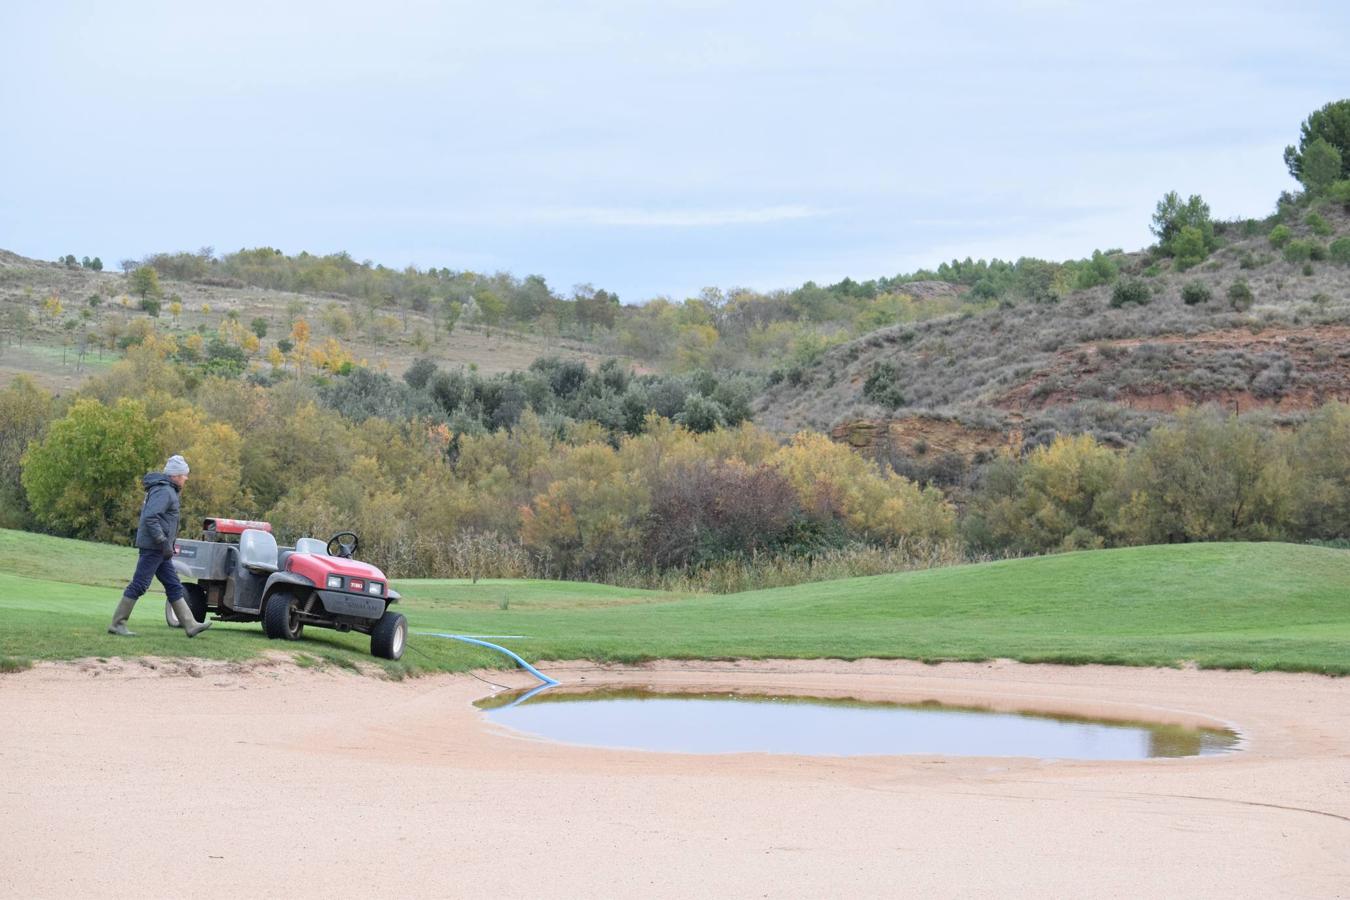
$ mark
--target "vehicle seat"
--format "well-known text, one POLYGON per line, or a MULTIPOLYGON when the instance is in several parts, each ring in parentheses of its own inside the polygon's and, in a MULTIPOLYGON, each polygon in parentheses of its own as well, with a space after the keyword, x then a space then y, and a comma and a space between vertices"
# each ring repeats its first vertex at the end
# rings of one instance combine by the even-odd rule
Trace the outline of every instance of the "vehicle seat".
POLYGON ((240 534, 239 555, 240 565, 255 573, 271 573, 278 571, 278 547, 273 534, 257 529, 246 529, 240 534))
POLYGON ((297 539, 294 552, 315 555, 326 555, 327 551, 327 544, 319 539, 313 538, 306 537, 297 539))

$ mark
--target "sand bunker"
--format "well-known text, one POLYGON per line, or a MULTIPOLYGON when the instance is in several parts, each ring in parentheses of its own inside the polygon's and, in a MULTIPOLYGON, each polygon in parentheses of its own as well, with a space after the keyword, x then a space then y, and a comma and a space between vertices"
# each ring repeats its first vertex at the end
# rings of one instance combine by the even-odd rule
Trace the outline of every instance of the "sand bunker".
MULTIPOLYGON (((546 666, 565 683, 653 685, 963 704, 1237 727, 1247 739, 1243 752, 1227 756, 1109 763, 926 757, 687 756, 567 747, 526 738, 485 722, 471 702, 495 689, 468 674, 390 682, 334 670, 301 670, 288 665, 92 663, 52 666, 0 677, 0 830, 0 896, 235 896, 239 895, 586 896, 1068 895, 1335 896, 1350 882, 1350 681, 1298 675, 1020 665, 1013 663, 925 665, 890 661, 768 661, 735 663, 663 663, 637 669, 569 663, 546 666)), ((511 688, 530 681, 517 673, 479 673, 511 688)))

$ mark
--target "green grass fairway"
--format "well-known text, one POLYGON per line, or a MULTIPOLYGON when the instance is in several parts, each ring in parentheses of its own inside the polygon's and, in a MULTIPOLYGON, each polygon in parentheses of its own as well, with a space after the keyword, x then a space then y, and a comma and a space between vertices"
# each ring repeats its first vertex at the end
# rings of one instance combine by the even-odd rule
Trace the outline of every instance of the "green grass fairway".
MULTIPOLYGON (((524 636, 502 642, 531 660, 585 658, 612 662, 657 658, 873 657, 970 660, 1005 657, 1034 662, 1172 665, 1191 660, 1203 666, 1350 674, 1350 551, 1283 544, 1210 544, 1149 547, 1089 552, 820 583, 726 596, 684 596, 588 584, 528 581, 412 580, 397 583, 413 633, 402 664, 388 666, 392 672, 501 666, 502 657, 455 642, 415 634, 419 631, 524 636)), ((258 624, 220 624, 192 642, 162 623, 163 595, 146 595, 129 624, 141 636, 118 640, 103 631, 134 560, 134 551, 0 530, 0 658, 33 659, 151 655, 244 659, 266 650, 294 650, 306 664, 368 661, 368 638, 312 629, 299 643, 268 642, 258 624)))

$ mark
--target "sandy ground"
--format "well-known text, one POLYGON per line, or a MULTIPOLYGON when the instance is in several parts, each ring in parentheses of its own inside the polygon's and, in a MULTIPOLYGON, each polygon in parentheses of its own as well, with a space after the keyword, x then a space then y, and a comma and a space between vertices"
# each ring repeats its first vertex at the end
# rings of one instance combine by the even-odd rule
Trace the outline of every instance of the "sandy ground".
MULTIPOLYGON (((733 896, 1049 896, 1350 897, 1350 680, 1295 675, 1019 665, 1014 663, 925 665, 890 661, 769 661, 617 668, 564 664, 547 667, 566 683, 624 683, 947 701, 1189 722, 1228 722, 1242 731, 1246 749, 1232 756, 1120 763, 906 757, 833 759, 759 755, 691 756, 567 747, 528 739, 482 721, 470 702, 495 690, 468 674, 390 682, 334 670, 313 671, 278 665, 92 663, 40 667, 0 679, 0 895, 17 897, 132 896, 733 896)), ((506 685, 525 686, 528 675, 480 673, 506 685)))

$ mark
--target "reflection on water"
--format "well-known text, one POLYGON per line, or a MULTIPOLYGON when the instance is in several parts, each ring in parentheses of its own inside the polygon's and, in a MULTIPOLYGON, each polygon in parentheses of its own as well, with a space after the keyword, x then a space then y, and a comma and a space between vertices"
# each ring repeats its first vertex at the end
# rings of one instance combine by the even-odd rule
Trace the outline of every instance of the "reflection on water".
POLYGON ((1118 760, 1215 755, 1236 750, 1238 736, 1231 731, 1132 721, 1104 720, 1030 712, 1006 713, 976 708, 946 706, 932 701, 915 704, 867 702, 855 700, 718 693, 677 693, 632 689, 571 690, 556 689, 495 695, 477 703, 491 720, 521 732, 564 743, 628 749, 704 754, 751 752, 828 756, 915 755, 1026 757, 1051 759, 1118 760))

